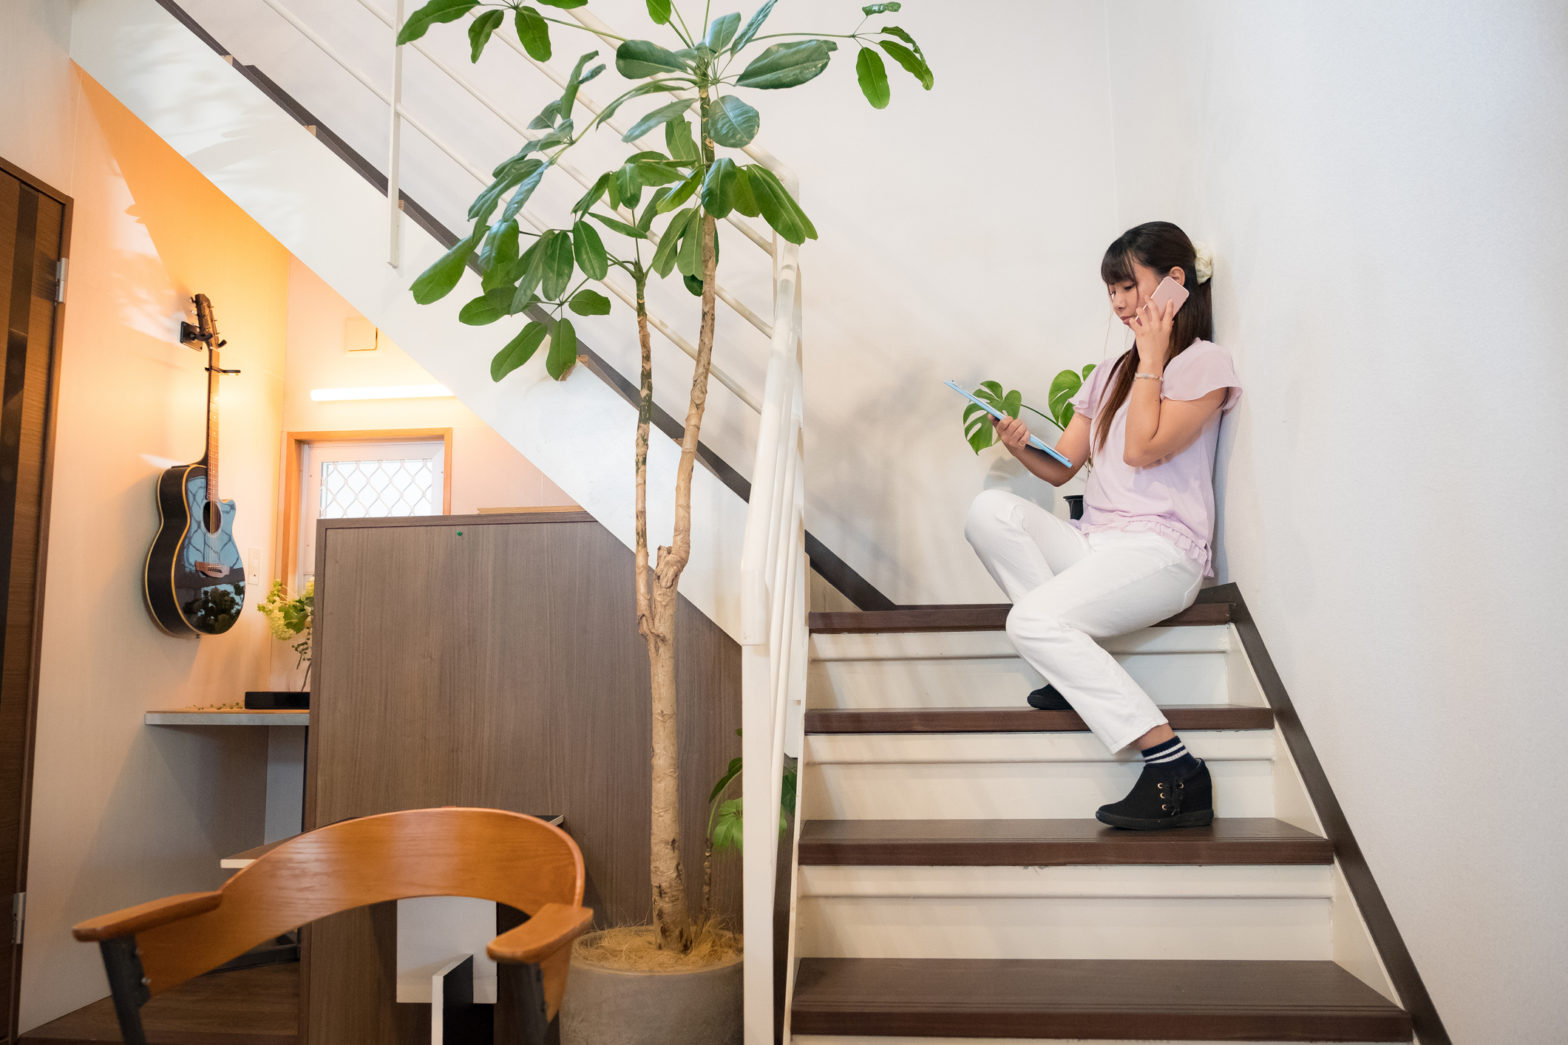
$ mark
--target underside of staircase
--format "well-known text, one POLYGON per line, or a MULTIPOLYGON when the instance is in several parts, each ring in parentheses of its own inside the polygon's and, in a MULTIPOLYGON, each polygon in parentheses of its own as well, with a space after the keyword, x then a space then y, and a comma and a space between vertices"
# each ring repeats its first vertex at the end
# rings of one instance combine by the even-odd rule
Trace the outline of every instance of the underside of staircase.
POLYGON ((1294 713, 1269 701, 1237 626, 1240 593, 1226 585, 1162 625, 1105 643, 1214 772, 1217 817, 1211 827, 1152 832, 1117 831, 1092 819, 1097 805, 1120 798, 1140 770, 1135 757, 1107 755, 1075 712, 1035 712, 1022 701, 1040 679, 1014 654, 1003 633, 1007 606, 926 607, 878 613, 814 614, 796 843, 788 1040, 804 1045, 1011 1041, 1411 1042, 1416 1030, 1346 878, 1346 871, 1280 725, 1294 713))

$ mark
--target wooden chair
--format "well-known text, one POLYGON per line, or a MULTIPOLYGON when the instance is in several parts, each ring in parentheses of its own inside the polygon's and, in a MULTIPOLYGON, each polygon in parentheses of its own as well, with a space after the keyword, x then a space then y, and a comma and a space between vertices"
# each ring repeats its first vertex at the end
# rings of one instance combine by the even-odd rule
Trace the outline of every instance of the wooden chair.
POLYGON ((474 808, 440 808, 394 812, 345 821, 297 836, 273 849, 233 875, 217 892, 179 894, 85 921, 72 928, 77 940, 99 942, 124 1042, 145 1045, 139 1008, 151 998, 284 933, 331 914, 370 904, 421 896, 463 896, 489 900, 522 910, 529 920, 491 941, 486 953, 499 964, 495 1041, 541 1043, 565 989, 571 942, 592 922, 593 912, 581 906, 585 872, 579 848, 565 832, 536 818, 506 811, 474 808))

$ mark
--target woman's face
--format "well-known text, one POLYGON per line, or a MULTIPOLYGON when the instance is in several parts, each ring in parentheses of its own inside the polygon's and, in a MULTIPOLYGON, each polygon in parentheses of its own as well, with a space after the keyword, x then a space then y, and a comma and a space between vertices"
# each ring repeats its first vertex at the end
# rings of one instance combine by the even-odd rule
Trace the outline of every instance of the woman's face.
MULTIPOLYGON (((1107 286, 1113 313, 1126 325, 1130 325, 1132 317, 1143 307, 1163 278, 1163 274, 1142 264, 1134 259, 1130 259, 1133 279, 1107 286)), ((1179 268, 1173 268, 1170 274, 1180 282, 1184 282, 1183 274, 1179 268)))

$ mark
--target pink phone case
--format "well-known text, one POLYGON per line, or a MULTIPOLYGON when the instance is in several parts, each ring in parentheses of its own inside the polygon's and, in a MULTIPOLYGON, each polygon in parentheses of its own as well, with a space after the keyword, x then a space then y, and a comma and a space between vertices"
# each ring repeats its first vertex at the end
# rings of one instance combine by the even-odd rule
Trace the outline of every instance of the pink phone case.
POLYGON ((1149 301, 1158 307, 1162 307, 1168 302, 1175 301, 1178 311, 1188 297, 1190 292, 1180 283, 1168 275, 1160 283, 1150 297, 1149 301))

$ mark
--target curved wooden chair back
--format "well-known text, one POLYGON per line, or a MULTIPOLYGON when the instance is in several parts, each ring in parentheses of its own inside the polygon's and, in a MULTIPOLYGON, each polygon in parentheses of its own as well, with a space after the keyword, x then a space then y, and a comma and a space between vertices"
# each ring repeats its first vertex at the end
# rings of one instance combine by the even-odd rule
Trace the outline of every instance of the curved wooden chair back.
MULTIPOLYGON (((286 932, 332 914, 384 901, 427 896, 465 896, 507 904, 531 916, 547 905, 561 905, 583 915, 584 864, 576 843, 563 831, 534 817, 500 810, 472 808, 440 808, 393 812, 340 822, 290 839, 237 872, 217 892, 185 894, 123 910, 74 927, 78 939, 100 942, 132 937, 147 996, 159 994, 286 932)), ((566 950, 544 962, 549 1013, 555 1012, 564 983, 566 950)))

